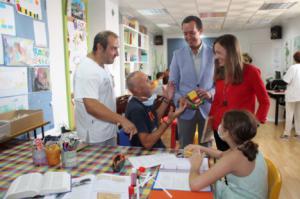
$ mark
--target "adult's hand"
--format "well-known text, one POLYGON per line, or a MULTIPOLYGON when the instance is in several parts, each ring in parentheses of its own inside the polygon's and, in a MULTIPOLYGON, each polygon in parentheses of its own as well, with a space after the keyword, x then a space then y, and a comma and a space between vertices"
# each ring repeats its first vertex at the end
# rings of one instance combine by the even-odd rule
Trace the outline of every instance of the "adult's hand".
POLYGON ((163 97, 167 98, 168 100, 172 100, 174 96, 175 90, 175 86, 174 82, 169 82, 166 87, 167 88, 162 87, 163 92, 162 96, 163 94, 163 97))
POLYGON ((205 99, 208 100, 212 98, 212 97, 211 93, 210 93, 204 89, 200 88, 199 88, 197 89, 196 90, 196 91, 198 95, 201 99, 205 99))
POLYGON ((129 134, 129 138, 131 141, 132 136, 137 133, 137 130, 134 124, 124 117, 123 117, 120 123, 122 127, 127 134, 129 134))

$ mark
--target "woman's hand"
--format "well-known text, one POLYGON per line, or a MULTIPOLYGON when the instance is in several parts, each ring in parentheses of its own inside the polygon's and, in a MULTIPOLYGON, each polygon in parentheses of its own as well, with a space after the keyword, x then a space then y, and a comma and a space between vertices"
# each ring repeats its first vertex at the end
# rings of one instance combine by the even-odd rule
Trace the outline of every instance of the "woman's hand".
POLYGON ((191 166, 191 170, 199 172, 201 164, 202 164, 202 161, 204 157, 204 153, 201 153, 200 150, 196 150, 198 151, 194 151, 193 154, 189 160, 190 160, 191 166))

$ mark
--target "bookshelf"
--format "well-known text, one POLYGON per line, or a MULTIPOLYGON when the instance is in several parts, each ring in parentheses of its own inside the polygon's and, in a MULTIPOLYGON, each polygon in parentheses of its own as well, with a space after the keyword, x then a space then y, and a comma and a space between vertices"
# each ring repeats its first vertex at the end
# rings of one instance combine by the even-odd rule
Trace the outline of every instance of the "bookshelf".
POLYGON ((126 78, 128 74, 134 71, 143 71, 144 68, 148 67, 149 61, 149 39, 148 35, 144 34, 145 33, 140 32, 138 25, 134 28, 124 24, 120 24, 120 53, 121 75, 121 83, 122 81, 121 90, 122 95, 127 93, 126 88, 126 78))

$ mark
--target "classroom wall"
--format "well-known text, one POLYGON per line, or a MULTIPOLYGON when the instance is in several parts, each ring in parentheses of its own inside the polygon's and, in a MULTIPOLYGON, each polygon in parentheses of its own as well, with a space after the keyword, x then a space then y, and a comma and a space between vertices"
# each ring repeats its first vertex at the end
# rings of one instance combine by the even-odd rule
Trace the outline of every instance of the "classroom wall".
MULTIPOLYGON (((118 0, 88 0, 88 22, 89 36, 90 40, 89 42, 91 50, 93 45, 93 40, 96 34, 104 30, 109 30, 114 32, 119 35, 119 17, 118 0)), ((120 73, 121 75, 120 59, 121 58, 117 57, 112 65, 106 65, 114 77, 115 87, 115 92, 116 96, 121 96, 121 78, 120 73)))
POLYGON ((62 124, 68 124, 67 100, 66 93, 66 85, 65 62, 64 51, 63 32, 62 5, 60 0, 46 0, 47 6, 48 21, 49 37, 50 63, 50 71, 52 91, 52 104, 54 120, 54 128, 48 132, 58 131, 62 124))

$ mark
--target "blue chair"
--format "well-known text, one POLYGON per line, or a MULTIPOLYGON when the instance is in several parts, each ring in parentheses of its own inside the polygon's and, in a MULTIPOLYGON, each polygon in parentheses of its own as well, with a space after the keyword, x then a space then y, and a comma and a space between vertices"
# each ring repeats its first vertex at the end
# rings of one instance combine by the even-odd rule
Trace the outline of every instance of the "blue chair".
POLYGON ((123 146, 131 146, 130 140, 129 139, 129 135, 126 133, 125 133, 123 129, 120 129, 118 133, 118 145, 123 146))

